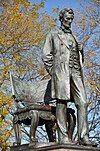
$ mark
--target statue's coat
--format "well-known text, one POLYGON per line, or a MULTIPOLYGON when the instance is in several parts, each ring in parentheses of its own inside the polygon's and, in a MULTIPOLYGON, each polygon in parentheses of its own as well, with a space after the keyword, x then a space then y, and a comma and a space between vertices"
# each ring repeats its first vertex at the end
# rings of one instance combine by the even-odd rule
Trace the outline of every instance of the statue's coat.
MULTIPOLYGON (((52 31, 47 35, 43 51, 43 61, 45 66, 47 70, 51 76, 51 92, 52 98, 54 98, 66 100, 70 100, 70 81, 69 66, 70 50, 68 42, 66 37, 62 30, 58 29, 52 31)), ((82 69, 82 50, 78 50, 80 62, 81 68, 82 69)), ((82 75, 82 70, 81 73, 82 75)), ((75 40, 76 42, 76 39, 75 40)))

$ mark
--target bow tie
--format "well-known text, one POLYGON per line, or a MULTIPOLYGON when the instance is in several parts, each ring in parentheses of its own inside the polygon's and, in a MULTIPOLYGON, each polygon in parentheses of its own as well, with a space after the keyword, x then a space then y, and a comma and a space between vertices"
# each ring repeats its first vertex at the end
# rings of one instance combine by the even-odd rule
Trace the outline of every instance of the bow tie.
POLYGON ((62 26, 59 28, 63 31, 65 32, 63 33, 70 33, 71 34, 72 33, 70 29, 66 29, 62 26))

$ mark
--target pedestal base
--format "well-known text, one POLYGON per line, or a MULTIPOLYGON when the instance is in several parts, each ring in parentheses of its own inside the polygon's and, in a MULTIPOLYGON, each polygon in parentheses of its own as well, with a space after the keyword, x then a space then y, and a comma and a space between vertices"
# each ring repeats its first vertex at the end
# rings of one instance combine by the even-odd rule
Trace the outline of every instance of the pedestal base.
POLYGON ((89 147, 77 145, 73 145, 67 144, 69 145, 63 145, 65 144, 60 145, 56 143, 38 143, 34 144, 27 144, 18 146, 14 146, 10 148, 10 151, 100 151, 100 148, 96 147, 98 148, 93 147, 89 147))

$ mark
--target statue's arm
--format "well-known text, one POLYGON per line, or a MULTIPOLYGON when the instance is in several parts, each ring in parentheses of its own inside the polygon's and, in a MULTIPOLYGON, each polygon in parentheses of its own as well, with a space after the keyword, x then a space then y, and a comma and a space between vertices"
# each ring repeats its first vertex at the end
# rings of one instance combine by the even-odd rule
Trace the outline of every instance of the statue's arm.
POLYGON ((51 33, 47 35, 46 40, 44 45, 43 54, 43 60, 45 67, 47 71, 50 75, 52 74, 53 60, 53 46, 52 37, 51 33))

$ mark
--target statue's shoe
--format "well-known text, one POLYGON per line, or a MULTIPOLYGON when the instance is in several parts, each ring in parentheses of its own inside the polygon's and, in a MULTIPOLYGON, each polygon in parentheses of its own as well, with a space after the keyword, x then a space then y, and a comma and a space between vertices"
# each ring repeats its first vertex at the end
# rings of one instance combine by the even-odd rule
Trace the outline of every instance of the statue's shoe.
POLYGON ((88 136, 85 136, 79 140, 79 144, 82 145, 86 146, 97 147, 97 143, 93 142, 95 141, 91 142, 90 143, 88 136))

